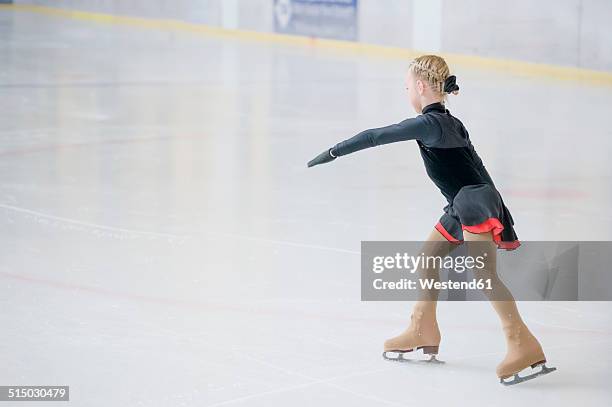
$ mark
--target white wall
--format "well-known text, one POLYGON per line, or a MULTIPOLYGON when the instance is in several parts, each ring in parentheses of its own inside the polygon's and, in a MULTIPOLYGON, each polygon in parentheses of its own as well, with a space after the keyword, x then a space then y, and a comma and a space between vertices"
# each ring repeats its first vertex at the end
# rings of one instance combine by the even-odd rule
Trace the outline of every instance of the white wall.
POLYGON ((359 4, 359 8, 358 12, 359 18, 358 22, 359 28, 359 40, 362 42, 408 48, 413 48, 413 35, 412 31, 413 11, 413 0, 358 0, 359 4))
POLYGON ((612 0, 514 0, 510 2, 503 0, 465 0, 459 1, 445 0, 443 9, 442 49, 451 52, 481 55, 563 65, 586 67, 612 71, 612 26, 609 21, 612 16, 612 0))
POLYGON ((578 66, 590 67, 596 69, 612 71, 612 1, 608 0, 583 0, 581 10, 580 38, 579 61, 578 66))
MULTIPOLYGON (((409 48, 427 52, 446 52, 503 58, 612 71, 612 0, 469 0, 359 0, 359 41, 363 42, 409 48)), ((274 0, 15 0, 15 3, 43 5, 142 17, 175 19, 211 25, 270 32, 274 29, 274 0)))

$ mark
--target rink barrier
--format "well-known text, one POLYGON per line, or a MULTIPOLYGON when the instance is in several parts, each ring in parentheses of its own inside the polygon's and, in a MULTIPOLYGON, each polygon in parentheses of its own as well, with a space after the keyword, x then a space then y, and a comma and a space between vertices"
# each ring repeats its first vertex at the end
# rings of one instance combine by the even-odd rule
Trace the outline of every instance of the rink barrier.
MULTIPOLYGON (((0 9, 6 9, 105 24, 120 25, 149 29, 174 31, 250 41, 306 46, 333 50, 336 54, 338 51, 372 57, 409 60, 428 52, 390 46, 348 41, 237 29, 230 29, 176 20, 135 17, 51 7, 30 5, 0 5, 0 9)), ((451 64, 472 68, 494 70, 518 75, 559 80, 586 82, 612 86, 612 72, 598 71, 589 69, 537 63, 506 59, 450 53, 436 52, 451 64)))

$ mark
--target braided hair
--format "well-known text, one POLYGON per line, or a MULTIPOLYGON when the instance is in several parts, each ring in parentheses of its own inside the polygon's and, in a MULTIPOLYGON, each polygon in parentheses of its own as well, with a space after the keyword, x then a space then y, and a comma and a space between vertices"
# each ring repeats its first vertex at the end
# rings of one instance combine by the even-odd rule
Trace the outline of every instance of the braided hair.
POLYGON ((449 68, 446 62, 442 57, 435 55, 424 55, 414 59, 409 66, 409 70, 418 78, 428 83, 433 91, 445 100, 448 93, 452 93, 456 94, 460 87, 456 83, 456 77, 450 74, 449 68))

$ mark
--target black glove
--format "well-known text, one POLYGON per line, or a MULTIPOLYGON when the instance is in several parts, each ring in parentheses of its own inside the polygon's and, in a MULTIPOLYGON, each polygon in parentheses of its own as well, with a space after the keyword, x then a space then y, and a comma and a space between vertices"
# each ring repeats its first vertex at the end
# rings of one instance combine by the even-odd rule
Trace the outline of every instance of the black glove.
POLYGON ((336 159, 337 157, 331 155, 332 149, 329 149, 320 154, 312 160, 308 162, 307 166, 309 167, 330 162, 336 159))

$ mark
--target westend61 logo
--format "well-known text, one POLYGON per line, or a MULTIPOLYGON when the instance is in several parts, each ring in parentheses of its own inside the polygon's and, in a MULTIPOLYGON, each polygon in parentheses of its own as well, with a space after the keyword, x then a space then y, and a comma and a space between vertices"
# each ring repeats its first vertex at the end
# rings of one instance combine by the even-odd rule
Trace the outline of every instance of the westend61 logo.
POLYGON ((391 279, 375 278, 372 282, 372 287, 376 290, 492 290, 491 278, 477 278, 467 281, 457 281, 449 275, 448 281, 439 281, 438 276, 427 276, 427 270, 436 271, 443 269, 449 270, 460 275, 467 270, 478 271, 484 271, 487 252, 480 256, 461 255, 453 256, 426 255, 422 253, 416 256, 405 253, 396 252, 394 256, 373 256, 372 261, 372 273, 379 274, 389 271, 393 271, 395 275, 391 279), (418 278, 401 278, 398 274, 406 273, 413 275, 418 272, 423 275, 418 278))
POLYGON ((361 241, 361 300, 366 301, 407 301, 434 298, 443 301, 504 301, 512 299, 524 301, 612 301, 612 275, 609 271, 612 263, 612 241, 522 241, 519 249, 507 251, 490 241, 467 241, 457 244, 435 241, 361 241))
POLYGON ((422 253, 417 256, 397 252, 394 256, 374 256, 372 271, 377 274, 382 273, 387 270, 405 270, 413 274, 420 269, 451 269, 458 273, 462 273, 468 269, 484 269, 487 252, 480 256, 433 256, 422 253))

